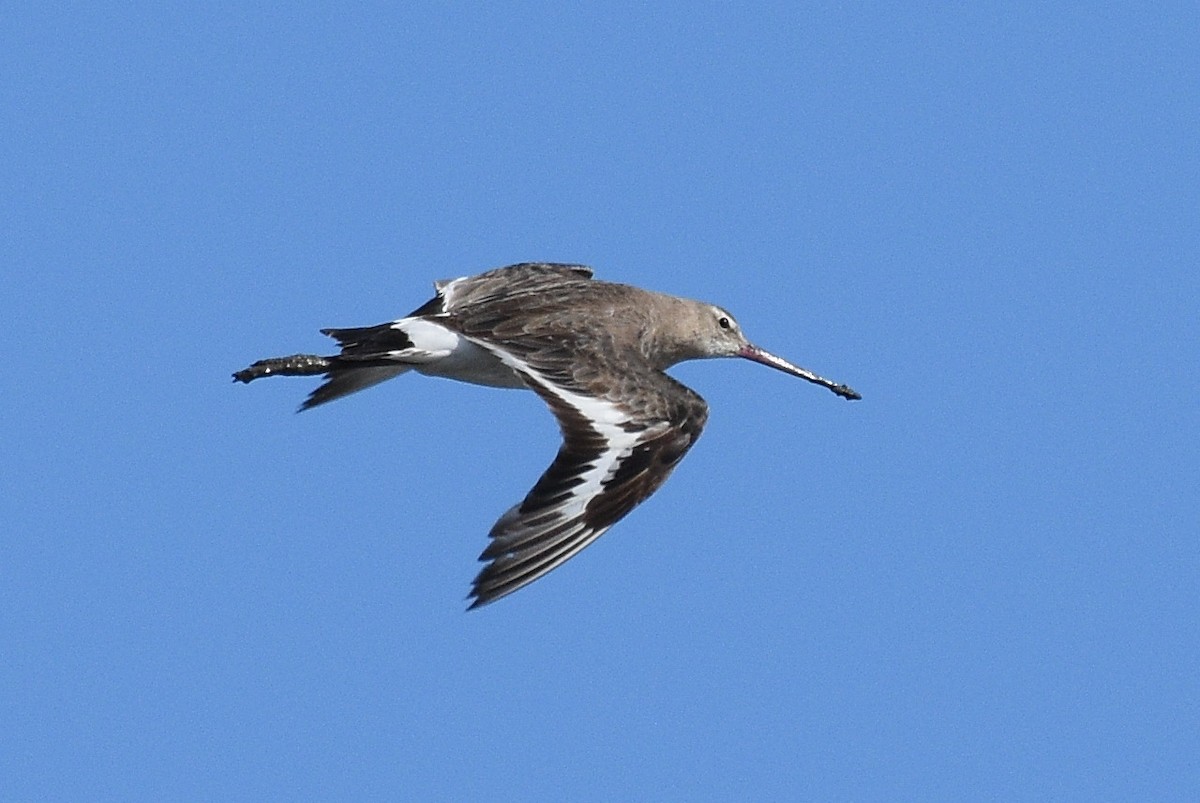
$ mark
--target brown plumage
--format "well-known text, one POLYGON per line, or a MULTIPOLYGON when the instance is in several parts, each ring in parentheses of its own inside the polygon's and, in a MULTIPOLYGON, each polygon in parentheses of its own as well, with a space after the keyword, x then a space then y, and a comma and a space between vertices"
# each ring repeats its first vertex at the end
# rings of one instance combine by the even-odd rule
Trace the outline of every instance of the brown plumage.
POLYGON ((860 398, 853 390, 801 369, 749 343, 732 317, 718 306, 591 279, 592 269, 576 265, 525 263, 436 284, 437 296, 403 319, 371 327, 322 330, 338 340, 342 351, 334 356, 299 355, 260 361, 233 376, 244 383, 266 375, 326 375, 327 381, 310 395, 301 409, 322 404, 410 370, 497 387, 528 387, 544 399, 559 422, 564 441, 555 459, 521 503, 504 514, 490 531, 491 542, 479 558, 488 564, 473 581, 471 608, 487 604, 532 582, 583 549, 659 488, 702 432, 708 407, 700 396, 663 372, 682 360, 740 355, 819 384, 848 399, 860 398))

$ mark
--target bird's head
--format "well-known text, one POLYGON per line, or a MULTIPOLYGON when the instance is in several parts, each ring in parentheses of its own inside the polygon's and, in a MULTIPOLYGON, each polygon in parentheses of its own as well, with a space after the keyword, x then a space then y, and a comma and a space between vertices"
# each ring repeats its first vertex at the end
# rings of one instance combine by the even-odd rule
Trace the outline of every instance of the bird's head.
POLYGON ((765 365, 825 387, 843 398, 854 400, 862 398, 859 394, 846 385, 833 382, 806 369, 802 368, 755 345, 748 340, 737 321, 729 312, 715 305, 699 303, 693 308, 692 325, 692 338, 697 351, 694 357, 740 357, 765 365))

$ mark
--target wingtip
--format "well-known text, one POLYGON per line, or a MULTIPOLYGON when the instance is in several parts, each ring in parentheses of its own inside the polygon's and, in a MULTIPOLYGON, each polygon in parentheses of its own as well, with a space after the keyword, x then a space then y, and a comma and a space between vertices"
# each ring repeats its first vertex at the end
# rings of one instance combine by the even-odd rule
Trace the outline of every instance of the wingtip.
POLYGON ((471 601, 466 610, 470 611, 486 607, 515 592, 536 578, 527 579, 522 582, 514 584, 510 582, 496 582, 494 574, 494 561, 483 568, 472 582, 471 587, 466 599, 471 601))
POLYGON ((484 607, 495 601, 499 597, 488 597, 480 593, 474 588, 465 598, 469 603, 465 611, 470 612, 484 607))
MULTIPOLYGON (((467 610, 472 611, 486 606, 505 596, 507 592, 497 593, 497 589, 488 587, 488 578, 491 565, 490 563, 480 570, 472 581, 470 590, 466 598, 469 602, 467 610)), ((485 558, 481 556, 479 560, 484 562, 485 558)))

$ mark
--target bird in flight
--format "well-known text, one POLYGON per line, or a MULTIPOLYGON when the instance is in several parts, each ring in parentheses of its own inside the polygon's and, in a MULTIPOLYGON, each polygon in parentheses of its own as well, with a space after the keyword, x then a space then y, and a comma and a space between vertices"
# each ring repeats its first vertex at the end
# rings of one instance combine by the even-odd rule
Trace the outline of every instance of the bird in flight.
POLYGON ((545 401, 558 421, 564 439, 555 459, 522 501, 501 515, 479 560, 486 563, 472 584, 470 609, 483 606, 526 586, 575 555, 657 490, 697 439, 706 423, 708 408, 701 396, 663 372, 680 361, 717 357, 743 357, 823 386, 847 400, 862 398, 855 391, 803 369, 750 343, 728 311, 710 304, 592 279, 593 270, 580 264, 522 263, 467 277, 435 282, 436 296, 404 318, 374 326, 321 330, 338 341, 341 353, 331 356, 301 354, 261 360, 232 376, 245 384, 265 376, 324 375, 325 380, 299 408, 304 411, 410 371, 494 387, 531 389, 545 401))

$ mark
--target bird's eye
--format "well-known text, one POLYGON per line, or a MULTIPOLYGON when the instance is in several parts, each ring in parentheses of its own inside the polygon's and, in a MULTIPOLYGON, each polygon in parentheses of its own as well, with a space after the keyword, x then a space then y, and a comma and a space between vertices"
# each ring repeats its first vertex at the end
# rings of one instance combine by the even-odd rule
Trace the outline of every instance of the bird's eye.
POLYGON ((723 329, 730 329, 732 326, 730 319, 727 317, 723 316, 718 319, 719 326, 723 329))

